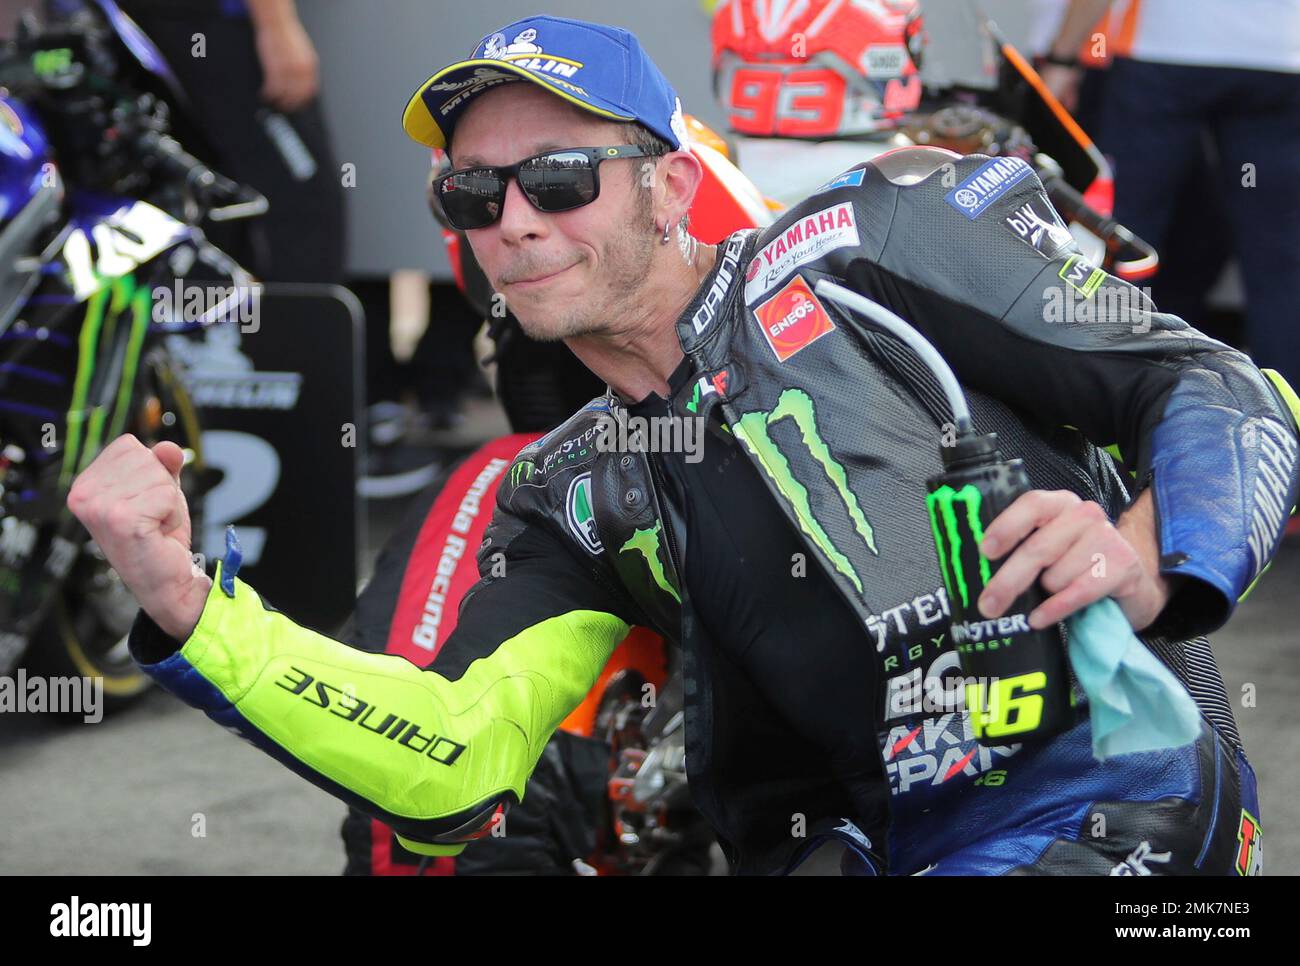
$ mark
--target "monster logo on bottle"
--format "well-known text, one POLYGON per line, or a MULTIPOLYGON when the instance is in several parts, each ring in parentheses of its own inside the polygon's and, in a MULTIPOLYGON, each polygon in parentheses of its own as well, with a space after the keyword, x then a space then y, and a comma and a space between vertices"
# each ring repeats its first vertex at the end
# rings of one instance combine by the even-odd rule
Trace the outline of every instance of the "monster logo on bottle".
POLYGON ((1018 596, 1003 615, 986 619, 977 609, 977 601, 997 568, 980 552, 986 526, 1031 486, 1020 460, 1003 460, 993 435, 977 436, 971 434, 943 454, 946 472, 928 482, 927 507, 942 575, 950 599, 952 637, 967 684, 965 708, 971 712, 975 737, 982 743, 1043 737, 1065 730, 1074 720, 1064 645, 1057 627, 1033 629, 1026 617, 1046 596, 1036 583, 1018 596))
POLYGON ((983 540, 984 532, 979 516, 982 496, 978 488, 969 483, 958 489, 946 484, 928 494, 927 503, 944 582, 950 598, 965 609, 971 608, 971 601, 991 578, 989 562, 978 549, 979 542, 983 540), (972 595, 968 573, 976 577, 977 593, 972 595), (963 525, 967 536, 963 540, 963 525))

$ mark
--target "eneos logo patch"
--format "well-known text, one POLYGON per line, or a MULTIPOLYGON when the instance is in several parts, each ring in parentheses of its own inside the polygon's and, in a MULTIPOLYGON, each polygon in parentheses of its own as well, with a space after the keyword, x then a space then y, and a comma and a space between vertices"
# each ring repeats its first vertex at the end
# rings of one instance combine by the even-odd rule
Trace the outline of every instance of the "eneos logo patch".
POLYGON ((784 362, 807 346, 836 328, 824 307, 801 276, 797 275, 773 296, 755 308, 754 312, 764 336, 779 361, 784 362))

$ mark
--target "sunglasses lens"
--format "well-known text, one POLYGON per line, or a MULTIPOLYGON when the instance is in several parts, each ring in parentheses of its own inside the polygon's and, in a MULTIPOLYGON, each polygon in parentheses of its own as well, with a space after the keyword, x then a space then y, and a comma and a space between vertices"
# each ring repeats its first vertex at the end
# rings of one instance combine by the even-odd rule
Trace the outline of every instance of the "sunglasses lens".
POLYGON ((519 170, 519 183, 531 202, 542 211, 555 212, 577 208, 590 202, 596 197, 596 178, 594 166, 586 154, 579 152, 556 152, 529 161, 519 170))
POLYGON ((485 227, 495 221, 500 213, 504 189, 503 183, 496 173, 488 170, 468 170, 451 175, 439 182, 438 197, 444 212, 453 226, 463 231, 485 227))
MULTIPOLYGON (((518 168, 517 177, 521 189, 536 208, 548 212, 560 212, 580 207, 594 201, 598 188, 596 166, 583 151, 558 151, 525 161, 518 168)), ((436 192, 441 209, 452 226, 461 230, 470 230, 489 226, 499 218, 506 193, 505 183, 498 169, 480 168, 453 173, 438 181, 436 192)))

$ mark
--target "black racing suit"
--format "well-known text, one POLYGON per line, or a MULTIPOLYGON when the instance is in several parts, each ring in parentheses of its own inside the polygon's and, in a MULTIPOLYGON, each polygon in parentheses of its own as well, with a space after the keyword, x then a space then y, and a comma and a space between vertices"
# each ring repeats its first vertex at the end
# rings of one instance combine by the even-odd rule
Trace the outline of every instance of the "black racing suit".
MULTIPOLYGON (((1298 490, 1296 396, 1242 355, 1155 308, 1134 288, 1083 263, 1029 167, 1014 159, 960 158, 923 148, 883 156, 844 174, 764 230, 733 234, 676 328, 687 360, 672 380, 675 425, 710 419, 701 452, 686 429, 673 453, 636 451, 619 435, 662 404, 651 398, 629 408, 611 391, 515 457, 478 557, 482 579, 464 599, 459 623, 434 664, 436 694, 455 694, 459 682, 485 703, 484 673, 526 653, 531 676, 548 655, 567 663, 635 622, 654 628, 683 647, 689 780, 693 795, 738 872, 784 871, 828 836, 845 842, 861 870, 895 874, 952 872, 1243 873, 1257 870, 1261 857, 1256 789, 1205 634, 1222 625, 1274 553, 1298 490), (1073 729, 1039 745, 977 746, 965 711, 932 712, 908 698, 955 667, 946 601, 925 507, 926 479, 940 471, 939 441, 952 416, 932 377, 910 351, 810 291, 820 277, 842 282, 911 320, 947 358, 968 393, 976 430, 998 432, 1004 455, 1023 459, 1035 488, 1071 490, 1117 517, 1141 490, 1153 489, 1162 573, 1187 578, 1142 639, 1189 689, 1205 719, 1200 740, 1181 749, 1093 760, 1085 701, 1073 729), (1101 446, 1117 446, 1132 482, 1101 446)), ((217 680, 226 665, 203 666, 206 647, 239 656, 223 643, 220 611, 237 608, 215 589, 195 637, 180 654, 143 619, 131 646, 160 679, 330 791, 377 812, 411 842, 450 842, 517 795, 517 784, 461 787, 453 806, 395 815, 367 780, 317 754, 304 764, 269 692, 248 700, 230 684, 193 691, 194 676, 217 680)), ((465 748, 499 747, 500 732, 445 716, 430 719, 465 748)), ((545 677, 522 706, 548 706, 559 690, 545 677)), ((435 795, 422 784, 401 794, 435 795)))

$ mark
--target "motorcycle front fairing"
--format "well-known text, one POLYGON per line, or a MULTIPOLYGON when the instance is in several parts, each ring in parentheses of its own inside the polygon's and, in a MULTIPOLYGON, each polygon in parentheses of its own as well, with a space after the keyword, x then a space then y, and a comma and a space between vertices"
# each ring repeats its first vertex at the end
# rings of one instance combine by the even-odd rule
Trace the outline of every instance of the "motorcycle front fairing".
MULTIPOLYGON (((239 300, 247 296, 244 272, 227 259, 225 273, 212 269, 213 251, 201 231, 138 199, 75 191, 64 198, 58 223, 44 232, 37 250, 18 259, 27 279, 0 335, 0 570, 0 674, 19 659, 24 643, 40 624, 53 592, 80 550, 79 529, 63 504, 72 481, 107 442, 124 432, 157 433, 178 439, 201 462, 198 426, 177 379, 159 336, 196 331, 235 317, 239 300), (189 312, 177 293, 202 278, 203 291, 229 291, 227 303, 189 312), (145 426, 146 410, 176 412, 175 426, 145 426)), ((0 231, 0 252, 17 250, 12 221, 0 231)))

